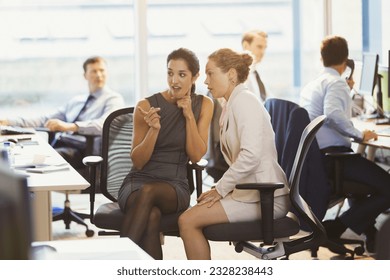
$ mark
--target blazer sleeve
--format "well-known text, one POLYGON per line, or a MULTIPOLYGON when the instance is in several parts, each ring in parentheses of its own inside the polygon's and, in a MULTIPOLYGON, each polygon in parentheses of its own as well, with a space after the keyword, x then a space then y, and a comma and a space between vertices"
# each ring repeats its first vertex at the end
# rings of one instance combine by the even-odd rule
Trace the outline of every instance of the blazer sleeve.
POLYGON ((243 181, 243 179, 256 172, 260 163, 260 156, 262 153, 262 147, 261 143, 263 129, 266 120, 268 121, 266 112, 264 108, 252 93, 240 93, 240 96, 237 97, 232 104, 229 113, 229 127, 227 132, 227 142, 231 145, 230 150, 233 151, 232 158, 232 164, 217 183, 216 188, 219 194, 224 197, 234 189, 236 184, 243 181))

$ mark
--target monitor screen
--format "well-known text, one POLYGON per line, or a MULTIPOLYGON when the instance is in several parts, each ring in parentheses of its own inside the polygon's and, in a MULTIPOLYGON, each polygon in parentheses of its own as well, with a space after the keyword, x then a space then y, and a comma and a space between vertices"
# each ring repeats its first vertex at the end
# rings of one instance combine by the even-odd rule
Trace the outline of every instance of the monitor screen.
POLYGON ((382 104, 382 106, 383 112, 387 117, 390 111, 390 99, 388 96, 388 84, 389 76, 387 64, 386 67, 382 66, 379 66, 378 70, 378 74, 381 75, 381 85, 382 95, 381 93, 382 98, 382 102, 379 101, 377 102, 382 104))
POLYGON ((373 91, 375 86, 377 77, 378 65, 379 56, 376 54, 368 53, 364 53, 363 56, 362 67, 360 85, 359 89, 359 93, 363 95, 373 95, 373 91))
POLYGON ((29 259, 32 235, 30 209, 30 197, 27 184, 27 181, 25 177, 17 175, 9 169, 10 168, 0 161, 0 209, 2 210, 0 214, 0 259, 29 259))

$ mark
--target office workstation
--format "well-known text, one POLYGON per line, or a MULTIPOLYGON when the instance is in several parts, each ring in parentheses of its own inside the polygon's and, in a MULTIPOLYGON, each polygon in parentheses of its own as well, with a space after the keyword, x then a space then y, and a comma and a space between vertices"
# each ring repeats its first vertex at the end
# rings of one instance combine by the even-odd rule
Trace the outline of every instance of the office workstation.
POLYGON ((360 107, 357 114, 352 120, 355 126, 360 130, 370 130, 376 132, 378 135, 378 139, 374 140, 370 140, 363 143, 359 143, 357 150, 360 153, 367 153, 367 158, 371 160, 375 160, 375 156, 377 149, 389 149, 390 125, 390 117, 389 74, 389 66, 383 65, 379 66, 379 55, 372 53, 365 53, 360 67, 360 81, 359 86, 355 92, 355 99, 361 100, 360 107))
MULTIPOLYGON (((89 3, 81 9, 79 5, 82 1, 75 1, 67 5, 54 6, 47 1, 42 10, 41 4, 31 5, 30 10, 10 3, 1 13, 9 12, 9 16, 18 9, 31 18, 42 17, 39 25, 35 21, 22 32, 20 27, 5 45, 9 48, 11 55, 0 53, 0 67, 6 70, 0 79, 7 82, 7 89, 0 87, 0 119, 10 116, 35 116, 44 111, 50 111, 82 91, 80 62, 92 54, 102 54, 106 57, 110 71, 110 85, 123 96, 127 107, 132 107, 140 100, 152 93, 159 91, 166 78, 165 74, 166 56, 173 50, 183 46, 193 50, 199 55, 201 67, 199 79, 196 83, 196 91, 207 96, 208 86, 204 85, 207 56, 219 46, 241 51, 240 39, 244 31, 256 28, 264 28, 268 33, 267 51, 260 68, 270 98, 276 98, 298 103, 301 88, 318 75, 321 64, 318 51, 321 40, 328 35, 341 34, 348 40, 350 52, 348 57, 354 61, 354 90, 350 92, 356 107, 354 116, 351 120, 357 129, 375 131, 379 138, 366 141, 353 140, 353 149, 374 163, 380 163, 388 171, 390 148, 390 103, 389 80, 390 50, 388 34, 385 29, 371 13, 381 8, 380 18, 386 23, 384 12, 390 5, 385 1, 357 1, 363 5, 356 5, 355 1, 312 1, 310 5, 304 1, 281 1, 277 4, 260 1, 201 1, 201 3, 176 1, 107 1, 102 5, 89 3), (67 32, 63 32, 58 28, 69 15, 68 11, 76 12, 67 32), (346 20, 337 11, 350 7, 350 18, 353 24, 343 25, 338 23, 346 20), (100 28, 99 32, 88 26, 77 29, 86 19, 100 28), (174 19, 163 22, 162 18, 168 18, 171 10, 176 12, 180 25, 174 19), (19 50, 22 60, 12 54, 12 46, 19 50), (54 15, 56 19, 50 29, 46 20, 54 15), (18 80, 17 76, 30 82, 29 88, 18 80), (318 27, 313 15, 324 19, 318 27), (291 24, 275 24, 283 19, 291 20, 291 24), (220 21, 212 18, 221 12, 220 21), (43 26, 46 32, 34 32, 43 26), (33 75, 31 69, 41 69, 33 75), (371 27, 380 25, 383 29, 371 27), (27 69, 18 73, 21 67, 27 69), (203 19, 197 18, 201 12, 203 19)), ((14 143, 12 169, 20 175, 25 176, 31 199, 33 245, 47 245, 55 248, 58 255, 52 253, 50 247, 42 250, 43 259, 151 259, 149 255, 129 239, 119 238, 118 234, 108 237, 99 236, 85 237, 85 228, 72 222, 70 229, 65 229, 62 223, 53 226, 53 196, 62 207, 66 191, 80 192, 90 187, 90 181, 86 179, 60 156, 40 134, 2 135, 0 140, 7 141, 14 137, 19 143, 14 143), (106 256, 109 246, 113 251, 106 256)), ((245 252, 238 254, 232 245, 211 242, 215 258, 223 260, 255 259, 252 255, 245 252)), ((186 259, 181 238, 167 236, 162 247, 164 259, 186 259)), ((75 195, 70 198, 71 203, 78 202, 80 210, 89 213, 90 202, 87 194, 75 195)), ((319 248, 318 259, 343 258, 325 248, 319 248)), ((203 191, 208 191, 213 183, 208 173, 203 171, 203 191)), ((291 255, 291 259, 313 259, 310 250, 291 255)), ((375 259, 375 255, 367 251, 353 255, 355 259, 375 259)), ((347 231, 345 235, 365 241, 365 236, 347 231)), ((388 214, 384 213, 377 219, 376 228, 380 228, 388 214)), ((337 215, 334 210, 329 210, 324 219, 337 215)), ((97 233, 100 229, 86 219, 91 228, 97 233)), ((191 204, 196 203, 196 197, 191 195, 191 204)), ((307 232, 300 231, 296 239, 307 232)), ((95 210, 100 206, 99 201, 95 204, 95 210)), ((346 202, 342 211, 349 206, 346 202)), ((355 244, 348 247, 354 249, 355 244)))
MULTIPOLYGON (((47 209, 46 204, 36 192, 50 192, 51 189, 61 190, 66 189, 77 189, 78 185, 82 186, 82 181, 72 180, 68 181, 67 187, 55 185, 53 180, 53 187, 45 187, 50 181, 45 184, 38 183, 40 182, 32 179, 23 172, 15 172, 2 162, 0 164, 0 199, 1 215, 0 222, 1 226, 0 235, 0 259, 11 259, 58 260, 90 260, 105 259, 148 260, 152 258, 148 255, 128 238, 119 238, 78 240, 50 241, 51 235, 51 219, 46 221, 46 216, 50 216, 51 208, 47 209)), ((59 172, 56 176, 64 176, 77 177, 68 172, 64 174, 63 172, 50 170, 49 174, 59 172)), ((50 195, 44 197, 50 206, 50 195)), ((28 156, 27 152, 22 156, 25 160, 28 156)), ((20 158, 16 158, 16 162, 20 163, 20 158)), ((12 167, 18 169, 22 165, 16 166, 12 167)), ((46 153, 46 157, 50 157, 50 153, 46 153)), ((43 168, 38 166, 35 162, 36 168, 43 168)), ((28 168, 33 168, 31 163, 28 168)), ((45 151, 41 149, 40 152, 45 151)))
POLYGON ((82 190, 88 187, 89 183, 52 148, 44 137, 37 134, 15 135, 10 135, 4 135, 0 136, 0 142, 9 142, 10 139, 18 143, 11 142, 13 146, 12 151, 11 168, 17 173, 26 177, 29 190, 31 193, 32 201, 33 225, 34 229, 33 240, 38 241, 52 240, 51 226, 52 217, 51 191, 69 191, 82 190))

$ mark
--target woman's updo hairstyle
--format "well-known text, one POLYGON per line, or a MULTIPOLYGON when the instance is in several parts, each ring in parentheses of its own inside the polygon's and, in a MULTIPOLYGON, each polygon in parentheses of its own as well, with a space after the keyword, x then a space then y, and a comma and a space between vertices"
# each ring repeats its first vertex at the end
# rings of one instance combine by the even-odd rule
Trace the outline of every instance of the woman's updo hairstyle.
POLYGON ((246 81, 250 70, 250 66, 252 65, 253 61, 253 57, 248 53, 238 53, 228 48, 222 48, 210 54, 208 58, 216 63, 216 66, 221 69, 223 73, 227 73, 230 69, 234 68, 236 70, 237 74, 238 83, 242 83, 246 81))

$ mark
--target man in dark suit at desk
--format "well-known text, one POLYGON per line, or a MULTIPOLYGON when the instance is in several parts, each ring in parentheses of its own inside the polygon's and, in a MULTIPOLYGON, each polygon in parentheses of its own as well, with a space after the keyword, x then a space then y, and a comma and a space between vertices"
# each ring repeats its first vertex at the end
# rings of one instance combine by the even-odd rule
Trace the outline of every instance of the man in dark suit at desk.
MULTIPOLYGON (((351 120, 352 110, 352 100, 350 92, 354 81, 346 81, 342 76, 347 67, 348 51, 347 41, 343 37, 334 36, 323 39, 321 46, 321 54, 324 70, 316 79, 305 86, 301 93, 301 106, 307 110, 311 120, 320 115, 326 115, 327 120, 317 133, 317 140, 322 153, 353 152, 351 148, 351 137, 359 142, 377 139, 377 134, 369 130, 360 131, 354 127, 351 120)), ((353 157, 345 160, 343 178, 369 186, 373 190, 370 196, 357 200, 340 217, 323 223, 330 239, 338 239, 348 227, 360 236, 363 232, 366 236, 366 247, 369 252, 373 252, 375 247, 375 237, 376 233, 375 220, 378 215, 390 208, 390 174, 374 163, 363 157, 353 157)), ((328 159, 325 163, 328 167, 333 164, 328 159)))
MULTIPOLYGON (((105 119, 110 113, 117 109, 124 107, 124 101, 121 95, 106 86, 107 68, 106 61, 101 57, 95 56, 87 59, 83 64, 84 76, 88 83, 89 90, 89 94, 77 96, 71 99, 53 113, 47 114, 34 118, 30 118, 22 116, 5 120, 0 120, 0 125, 7 125, 25 127, 45 127, 51 131, 58 132, 51 143, 60 154, 76 169, 82 168, 82 157, 84 156, 86 143, 85 137, 79 134, 90 135, 101 135, 102 131, 102 127, 105 119)), ((94 141, 99 142, 99 138, 94 141)), ((100 145, 96 143, 95 147, 100 145)))

